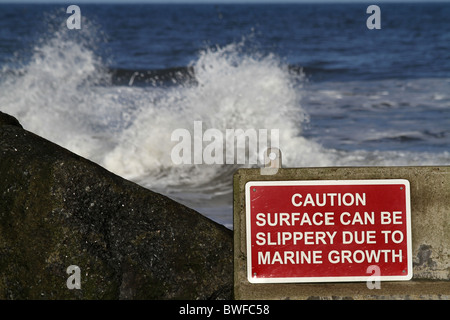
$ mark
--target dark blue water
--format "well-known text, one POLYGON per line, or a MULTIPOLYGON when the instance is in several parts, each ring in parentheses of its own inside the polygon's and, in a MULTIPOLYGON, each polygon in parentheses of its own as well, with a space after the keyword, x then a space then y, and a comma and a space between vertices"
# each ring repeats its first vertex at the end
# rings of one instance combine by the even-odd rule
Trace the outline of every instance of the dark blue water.
POLYGON ((25 127, 94 161, 120 175, 185 202, 221 223, 231 226, 231 177, 237 165, 175 165, 170 157, 173 144, 171 134, 178 128, 192 131, 194 121, 202 121, 204 129, 279 129, 284 165, 291 167, 324 166, 411 165, 450 164, 450 3, 385 4, 381 7, 381 30, 369 30, 366 26, 368 4, 160 5, 105 5, 81 4, 81 30, 67 30, 65 5, 0 4, 0 110, 16 116, 25 127))
MULTIPOLYGON (((104 54, 111 68, 149 70, 186 66, 197 57, 199 50, 216 45, 222 46, 239 41, 244 37, 250 42, 248 50, 257 50, 261 54, 274 53, 293 66, 303 67, 313 80, 337 80, 448 77, 450 72, 450 4, 435 3, 407 4, 384 4, 380 5, 382 30, 369 30, 366 26, 366 19, 370 16, 366 12, 367 4, 318 4, 210 5, 81 5, 82 20, 97 24, 104 36, 104 54)), ((64 5, 18 5, 2 4, 0 8, 0 64, 8 63, 14 53, 28 49, 30 44, 42 38, 47 32, 60 26, 67 18, 64 5)))

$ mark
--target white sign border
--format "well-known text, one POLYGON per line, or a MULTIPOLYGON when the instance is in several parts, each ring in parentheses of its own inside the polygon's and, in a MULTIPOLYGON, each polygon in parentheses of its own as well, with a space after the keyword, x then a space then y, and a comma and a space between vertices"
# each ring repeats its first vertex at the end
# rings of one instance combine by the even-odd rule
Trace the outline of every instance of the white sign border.
POLYGON ((383 281, 406 281, 411 280, 413 276, 412 255, 411 222, 411 211, 410 184, 408 180, 404 179, 367 179, 365 180, 296 180, 274 181, 248 181, 245 185, 246 230, 247 267, 247 278, 250 283, 304 283, 327 282, 365 282, 371 279, 371 275, 363 276, 309 277, 292 277, 258 278, 252 276, 251 249, 251 219, 250 196, 250 189, 255 186, 294 186, 317 185, 369 185, 392 184, 401 184, 405 185, 406 207, 407 249, 407 274, 404 276, 384 276, 376 277, 376 280, 383 281))

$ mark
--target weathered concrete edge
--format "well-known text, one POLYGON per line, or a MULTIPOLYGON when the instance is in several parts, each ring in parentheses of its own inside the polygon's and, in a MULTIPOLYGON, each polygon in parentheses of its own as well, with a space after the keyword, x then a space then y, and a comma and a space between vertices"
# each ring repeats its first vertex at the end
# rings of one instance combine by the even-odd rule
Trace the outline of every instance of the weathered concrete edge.
POLYGON ((450 166, 412 166, 402 167, 345 167, 280 169, 276 175, 260 175, 260 169, 240 169, 235 173, 233 181, 234 193, 234 299, 241 299, 450 299, 450 248, 450 203, 447 198, 450 191, 450 166), (430 205, 432 201, 437 201, 436 196, 444 196, 440 198, 443 203, 438 212, 442 217, 438 222, 442 227, 442 233, 432 236, 447 244, 440 253, 447 257, 444 269, 437 272, 430 270, 434 263, 430 257, 431 252, 423 253, 432 246, 417 243, 417 231, 424 233, 431 228, 423 228, 417 220, 419 212, 415 211, 416 204, 413 195, 418 187, 414 182, 412 186, 412 215, 416 223, 413 222, 413 256, 417 254, 413 280, 405 282, 382 282, 381 290, 369 290, 365 283, 327 283, 305 284, 250 284, 246 278, 245 218, 245 183, 249 181, 292 180, 319 180, 382 179, 404 179, 413 180, 419 176, 429 175, 433 173, 442 176, 441 182, 433 178, 432 184, 428 183, 428 189, 440 182, 440 193, 432 192, 434 196, 420 204, 422 208, 430 205))

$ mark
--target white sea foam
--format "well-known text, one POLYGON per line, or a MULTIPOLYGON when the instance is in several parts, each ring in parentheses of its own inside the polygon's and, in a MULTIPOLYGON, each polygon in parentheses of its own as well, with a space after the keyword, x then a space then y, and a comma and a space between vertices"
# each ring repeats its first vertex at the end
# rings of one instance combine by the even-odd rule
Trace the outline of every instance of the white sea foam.
MULTIPOLYGON (((229 173, 236 168, 228 165, 218 166, 203 165, 175 166, 170 157, 174 144, 170 140, 171 133, 178 128, 183 128, 192 132, 194 121, 203 121, 203 130, 214 128, 224 133, 229 129, 280 129, 280 145, 283 149, 289 145, 296 144, 295 152, 285 153, 285 161, 302 165, 313 163, 320 165, 326 164, 326 157, 322 156, 320 146, 301 137, 301 126, 306 117, 300 105, 300 82, 273 56, 260 57, 242 53, 242 44, 232 44, 222 48, 209 49, 200 53, 198 60, 192 63, 197 84, 193 86, 182 85, 165 90, 164 94, 141 109, 133 124, 122 133, 115 149, 105 156, 104 162, 107 167, 123 175, 139 179, 146 177, 153 183, 158 183, 152 178, 157 173, 164 172, 158 181, 166 185, 176 185, 183 184, 198 185, 222 182, 224 173, 229 173)), ((228 189, 230 181, 226 183, 228 189)))

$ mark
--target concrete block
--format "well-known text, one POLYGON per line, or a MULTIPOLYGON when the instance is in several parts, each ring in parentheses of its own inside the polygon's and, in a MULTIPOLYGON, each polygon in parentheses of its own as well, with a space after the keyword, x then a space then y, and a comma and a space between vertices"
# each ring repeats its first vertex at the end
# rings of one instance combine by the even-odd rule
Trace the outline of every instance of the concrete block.
POLYGON ((260 169, 239 169, 234 176, 234 299, 450 299, 450 166, 417 166, 415 167, 335 167, 313 168, 282 168, 274 175, 261 175, 260 169), (369 289, 365 282, 323 283, 251 284, 247 279, 246 258, 245 184, 249 181, 320 180, 359 180, 362 179, 408 179, 411 187, 411 212, 413 267, 413 278, 408 281, 382 281, 380 289, 369 289))

